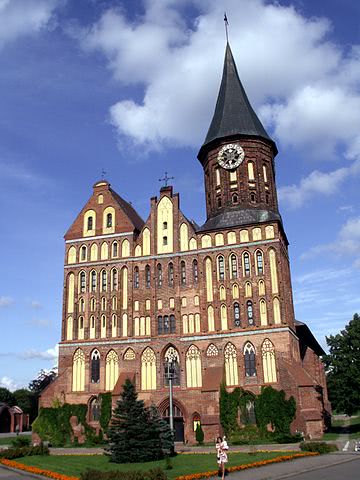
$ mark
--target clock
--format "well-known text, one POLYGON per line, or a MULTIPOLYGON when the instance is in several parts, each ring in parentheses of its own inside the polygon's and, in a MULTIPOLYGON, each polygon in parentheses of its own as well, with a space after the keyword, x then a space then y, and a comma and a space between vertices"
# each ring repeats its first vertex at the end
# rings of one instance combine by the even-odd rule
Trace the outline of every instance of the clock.
POLYGON ((217 159, 219 165, 225 169, 229 170, 233 170, 239 166, 243 161, 245 157, 245 153, 242 147, 238 144, 227 144, 221 148, 218 154, 217 159))

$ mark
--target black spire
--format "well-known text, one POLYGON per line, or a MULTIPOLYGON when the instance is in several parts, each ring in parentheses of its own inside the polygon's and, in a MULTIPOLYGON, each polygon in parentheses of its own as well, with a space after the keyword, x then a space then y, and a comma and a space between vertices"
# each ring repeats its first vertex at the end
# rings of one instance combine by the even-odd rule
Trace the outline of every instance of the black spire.
POLYGON ((277 151, 275 143, 269 136, 253 109, 249 101, 238 74, 236 66, 229 43, 227 43, 226 48, 222 80, 213 117, 205 141, 200 150, 198 157, 202 156, 203 148, 217 139, 228 138, 237 135, 255 137, 260 137, 268 141, 273 145, 275 155, 277 151))

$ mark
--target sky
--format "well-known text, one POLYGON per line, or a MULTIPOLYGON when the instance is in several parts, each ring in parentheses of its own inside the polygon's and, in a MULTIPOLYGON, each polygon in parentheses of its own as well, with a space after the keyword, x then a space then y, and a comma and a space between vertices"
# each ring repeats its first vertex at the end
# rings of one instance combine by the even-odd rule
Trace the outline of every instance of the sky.
POLYGON ((174 189, 180 193, 182 212, 199 223, 205 221, 205 204, 202 169, 196 157, 211 121, 221 78, 225 46, 223 12, 228 12, 230 42, 239 73, 252 104, 277 145, 276 174, 280 208, 289 243, 296 318, 308 324, 324 348, 325 336, 339 332, 360 309, 360 3, 356 0, 273 0, 0 0, 0 270, 0 384, 13 390, 28 384, 40 369, 49 369, 56 364, 57 344, 60 338, 65 233, 91 194, 93 184, 100 179, 103 170, 115 191, 132 203, 144 220, 149 214, 149 199, 158 193, 165 170, 173 177, 174 189))

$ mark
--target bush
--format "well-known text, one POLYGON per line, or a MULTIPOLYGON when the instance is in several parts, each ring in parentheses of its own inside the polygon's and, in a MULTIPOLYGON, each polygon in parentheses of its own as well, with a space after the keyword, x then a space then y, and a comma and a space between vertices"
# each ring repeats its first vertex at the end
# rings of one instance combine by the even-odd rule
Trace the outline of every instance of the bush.
POLYGON ((302 434, 298 433, 294 434, 282 434, 274 435, 274 440, 275 442, 280 444, 297 443, 302 441, 304 439, 303 438, 302 434))
POLYGON ((14 448, 19 448, 27 446, 30 446, 31 442, 31 438, 29 437, 22 436, 18 436, 13 439, 12 439, 11 443, 14 448))
POLYGON ((11 448, 7 450, 0 452, 0 458, 2 458, 10 460, 18 458, 27 456, 44 455, 49 455, 49 449, 42 445, 38 446, 29 446, 18 448, 11 448))
POLYGON ((127 472, 115 471, 110 471, 106 472, 95 470, 88 470, 85 472, 81 473, 80 479, 83 480, 167 480, 167 476, 163 470, 159 468, 155 468, 145 472, 139 471, 131 471, 127 472))
POLYGON ((195 434, 196 438, 196 442, 197 441, 199 445, 202 445, 204 441, 204 433, 202 429, 201 424, 199 423, 196 428, 195 434))
POLYGON ((325 442, 303 442, 300 444, 300 448, 302 451, 311 452, 316 452, 320 454, 330 453, 333 452, 338 451, 338 447, 334 444, 329 444, 325 442))

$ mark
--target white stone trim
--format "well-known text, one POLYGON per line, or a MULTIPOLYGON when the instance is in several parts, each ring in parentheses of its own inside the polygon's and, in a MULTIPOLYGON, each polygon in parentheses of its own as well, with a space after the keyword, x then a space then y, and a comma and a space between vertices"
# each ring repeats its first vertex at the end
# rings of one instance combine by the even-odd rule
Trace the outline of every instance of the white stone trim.
POLYGON ((133 235, 133 232, 125 232, 123 233, 107 234, 95 236, 83 237, 75 239, 67 240, 65 240, 65 244, 74 243, 84 242, 90 240, 97 240, 109 238, 120 237, 131 235, 133 235))

